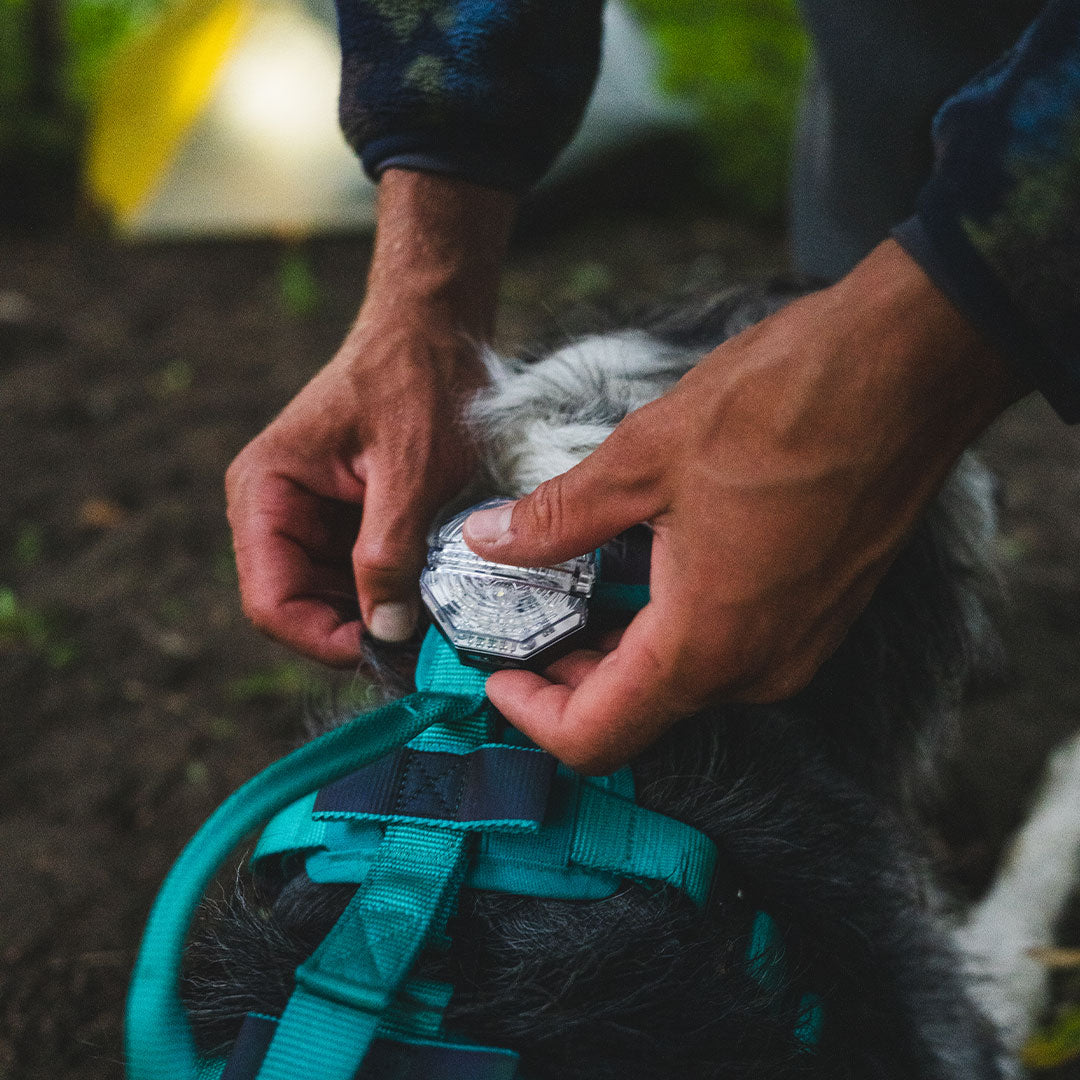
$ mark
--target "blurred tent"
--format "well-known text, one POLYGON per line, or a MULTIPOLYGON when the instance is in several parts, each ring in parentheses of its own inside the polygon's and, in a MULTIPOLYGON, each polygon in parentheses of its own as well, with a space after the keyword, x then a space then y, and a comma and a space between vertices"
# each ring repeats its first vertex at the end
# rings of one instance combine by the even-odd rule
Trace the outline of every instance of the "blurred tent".
MULTIPOLYGON (((102 79, 92 107, 87 152, 87 181, 92 197, 110 212, 121 231, 138 238, 368 230, 374 223, 374 191, 336 125, 339 57, 332 0, 177 0, 120 48, 102 79)), ((599 83, 579 133, 545 183, 555 184, 624 147, 694 125, 694 110, 662 91, 658 49, 618 0, 607 3, 603 62, 599 83)))

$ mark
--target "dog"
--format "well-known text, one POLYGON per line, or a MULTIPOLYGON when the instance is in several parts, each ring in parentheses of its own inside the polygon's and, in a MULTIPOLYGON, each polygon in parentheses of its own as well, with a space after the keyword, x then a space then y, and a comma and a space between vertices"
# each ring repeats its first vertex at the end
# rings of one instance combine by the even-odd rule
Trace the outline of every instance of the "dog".
MULTIPOLYGON (((632 765, 639 804, 692 825, 715 841, 730 884, 702 912, 673 889, 649 890, 629 882, 604 901, 551 900, 466 890, 453 919, 450 950, 423 959, 419 975, 454 984, 446 1023, 474 1042, 514 1049, 529 1080, 796 1077, 988 1080, 1015 1074, 1016 1055, 1046 993, 1045 978, 1026 950, 1044 943, 1068 894, 1080 845, 1080 742, 1060 752, 1046 793, 988 899, 959 924, 925 866, 916 798, 946 744, 963 690, 993 641, 986 603, 992 586, 993 480, 970 453, 961 459, 839 648, 803 692, 780 704, 713 706, 679 723, 632 765), (781 987, 753 977, 742 961, 753 911, 768 911, 783 940, 786 972, 781 987), (824 1021, 812 1047, 798 1036, 808 994, 821 1003, 824 1021)), ((467 417, 481 451, 485 478, 471 496, 524 494, 593 451, 623 417, 666 391, 708 351, 807 291, 804 283, 771 282, 673 306, 630 324, 514 359, 486 353, 490 384, 472 401, 467 417)), ((206 904, 188 951, 182 995, 198 1044, 207 1054, 227 1052, 246 1012, 279 1015, 292 989, 293 973, 334 925, 355 887, 314 884, 301 869, 294 873, 239 874, 228 900, 206 904)), ((372 653, 372 663, 384 674, 402 661, 372 653)))

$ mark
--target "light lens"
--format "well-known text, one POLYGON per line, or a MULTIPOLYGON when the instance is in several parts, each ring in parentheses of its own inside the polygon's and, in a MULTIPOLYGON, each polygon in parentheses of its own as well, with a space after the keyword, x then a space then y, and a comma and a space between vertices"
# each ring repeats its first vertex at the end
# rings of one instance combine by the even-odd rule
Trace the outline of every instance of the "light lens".
POLYGON ((429 549, 427 565, 421 576, 421 594, 437 626, 465 659, 491 666, 523 666, 585 627, 596 576, 595 555, 591 553, 551 567, 525 568, 489 562, 469 550, 461 534, 465 519, 476 510, 499 505, 510 500, 494 498, 462 512, 439 529, 429 549))

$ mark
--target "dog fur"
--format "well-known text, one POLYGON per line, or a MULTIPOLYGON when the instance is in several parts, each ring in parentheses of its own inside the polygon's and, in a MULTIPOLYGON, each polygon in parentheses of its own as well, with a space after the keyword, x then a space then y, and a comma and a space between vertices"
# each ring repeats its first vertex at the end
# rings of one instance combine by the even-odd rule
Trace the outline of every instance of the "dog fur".
MULTIPOLYGON (((959 931, 942 915, 921 854, 914 795, 930 776, 964 686, 990 639, 985 603, 994 520, 991 478, 969 455, 952 474, 839 649, 802 694, 774 706, 716 706, 680 723, 633 765, 640 802, 704 830, 719 845, 726 886, 704 914, 675 892, 628 885, 607 901, 577 903, 464 892, 448 955, 424 959, 424 973, 456 985, 447 1021, 471 1040, 518 1050, 530 1080, 795 1077, 987 1080, 1007 1075, 1045 988, 1023 951, 1046 940, 1075 868, 1061 863, 1062 850, 1080 850, 1080 743, 1055 764, 1056 794, 1047 796, 995 891, 959 931), (770 911, 783 933, 789 985, 767 989, 748 976, 743 963, 750 920, 757 909, 770 911), (826 1023, 820 1045, 808 1051, 793 1034, 809 991, 823 999, 826 1023), (1050 875, 1054 886, 1032 897, 1026 883, 1050 875)), ((486 356, 491 382, 469 412, 488 475, 481 494, 521 495, 595 449, 624 415, 664 392, 707 350, 791 300, 803 287, 775 282, 673 307, 623 330, 581 338, 526 361, 486 356)), ((246 1011, 279 1013, 291 989, 292 975, 344 909, 353 887, 315 885, 303 875, 251 881, 243 871, 230 898, 207 906, 189 950, 183 996, 203 1050, 227 1049, 246 1011)))

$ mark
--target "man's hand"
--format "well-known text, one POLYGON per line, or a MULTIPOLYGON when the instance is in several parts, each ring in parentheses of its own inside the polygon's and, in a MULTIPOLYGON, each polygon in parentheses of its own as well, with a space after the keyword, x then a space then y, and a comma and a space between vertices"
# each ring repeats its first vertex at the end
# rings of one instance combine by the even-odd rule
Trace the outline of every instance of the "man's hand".
POLYGON ((473 451, 459 421, 461 403, 483 380, 475 346, 491 333, 499 272, 514 213, 512 196, 452 179, 389 170, 380 183, 379 225, 366 298, 356 323, 335 357, 235 459, 225 478, 244 611, 259 628, 303 653, 334 666, 351 666, 359 659, 363 626, 383 640, 402 641, 411 635, 417 616, 417 577, 426 555, 426 531, 437 508, 464 487, 474 467, 473 451))
POLYGON ((858 616, 920 513, 968 442, 1019 394, 1007 367, 897 244, 888 240, 838 285, 806 297, 719 347, 662 398, 629 416, 591 457, 515 504, 475 514, 464 528, 469 545, 487 559, 522 565, 551 564, 594 548, 639 521, 654 526, 650 604, 638 614, 611 652, 574 653, 541 674, 501 671, 488 680, 488 697, 511 722, 566 763, 587 772, 607 772, 637 754, 675 720, 718 698, 757 702, 783 699, 803 688, 858 616))

